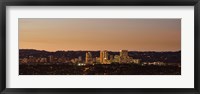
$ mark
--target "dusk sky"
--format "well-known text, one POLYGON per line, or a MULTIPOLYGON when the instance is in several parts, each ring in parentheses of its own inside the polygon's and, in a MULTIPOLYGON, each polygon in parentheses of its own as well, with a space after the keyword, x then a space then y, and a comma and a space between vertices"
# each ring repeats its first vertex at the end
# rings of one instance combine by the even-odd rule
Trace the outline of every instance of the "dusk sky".
POLYGON ((52 51, 61 50, 91 50, 89 51, 96 50, 104 50, 117 51, 121 50, 138 51, 176 51, 181 50, 181 19, 143 19, 121 18, 63 18, 18 18, 19 26, 19 49, 32 49, 52 51))

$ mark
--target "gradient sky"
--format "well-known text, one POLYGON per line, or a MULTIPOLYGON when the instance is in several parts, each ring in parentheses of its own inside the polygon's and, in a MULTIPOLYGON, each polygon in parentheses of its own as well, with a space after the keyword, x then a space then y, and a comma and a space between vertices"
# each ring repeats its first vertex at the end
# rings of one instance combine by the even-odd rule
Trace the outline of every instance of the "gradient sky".
POLYGON ((105 50, 118 51, 124 49, 131 51, 176 51, 181 50, 181 19, 137 19, 127 18, 123 19, 97 18, 87 18, 89 19, 83 18, 18 18, 19 26, 19 49, 32 49, 52 51, 61 50, 105 50))

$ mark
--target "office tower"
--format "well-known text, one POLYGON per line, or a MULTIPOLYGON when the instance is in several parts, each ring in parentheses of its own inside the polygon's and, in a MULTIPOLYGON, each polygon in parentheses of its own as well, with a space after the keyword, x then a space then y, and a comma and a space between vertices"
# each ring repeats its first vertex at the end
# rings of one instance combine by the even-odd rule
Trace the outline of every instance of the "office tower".
POLYGON ((114 58, 113 62, 118 62, 118 64, 120 60, 120 56, 119 55, 115 55, 114 58))
POLYGON ((100 51, 100 63, 103 63, 103 51, 100 51))
POLYGON ((107 50, 103 50, 105 51, 101 51, 100 54, 100 63, 104 64, 108 63, 108 54, 107 50))
POLYGON ((92 62, 92 54, 90 52, 86 52, 86 60, 85 58, 86 62, 87 63, 91 64, 92 62))
POLYGON ((112 60, 114 59, 114 56, 112 55, 111 54, 109 59, 112 60))
POLYGON ((109 60, 111 64, 114 60, 114 56, 112 55, 110 55, 109 60))
POLYGON ((128 55, 128 50, 120 50, 120 63, 127 63, 128 61, 129 56, 128 55))
POLYGON ((128 56, 128 50, 120 50, 120 55, 121 57, 125 57, 128 56))

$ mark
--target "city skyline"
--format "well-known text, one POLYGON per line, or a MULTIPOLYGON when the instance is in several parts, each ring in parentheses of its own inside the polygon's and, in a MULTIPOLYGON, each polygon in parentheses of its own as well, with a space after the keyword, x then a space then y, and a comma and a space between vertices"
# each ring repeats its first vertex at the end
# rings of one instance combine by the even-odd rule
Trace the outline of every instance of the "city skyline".
MULTIPOLYGON (((157 59, 160 58, 160 60, 157 60, 154 58, 152 58, 152 52, 132 52, 127 50, 121 50, 117 52, 107 51, 109 50, 95 51, 70 51, 68 52, 64 51, 56 52, 52 52, 37 50, 31 50, 21 49, 20 52, 20 63, 28 64, 29 63, 72 63, 77 64, 81 63, 88 64, 105 64, 118 63, 122 64, 122 63, 126 64, 127 63, 131 63, 140 64, 142 59, 143 57, 143 59, 151 57, 154 62, 152 63, 155 63, 155 59, 157 63, 158 64, 160 64, 165 63, 160 61, 165 61, 169 58, 163 58, 163 56, 161 56, 157 57, 157 59), (140 54, 139 57, 135 58, 134 57, 133 55, 137 55, 140 54), (71 56, 67 55, 67 54, 71 54, 71 56), (77 53, 73 55, 72 54, 72 53, 77 53), (145 57, 141 56, 141 55, 145 55, 143 56, 145 57), (71 61, 69 58, 71 57, 71 61), (143 54, 140 53, 146 53, 144 54, 143 54), (84 58, 86 59, 81 59, 84 58), (128 53, 130 52, 130 54, 128 53), (94 57, 93 55, 94 53, 94 57), (56 53, 58 54, 55 54, 56 53), (84 54, 86 55, 83 55, 84 54), (150 55, 147 55, 148 54, 150 55), (140 57, 142 58, 139 58, 140 57)), ((173 58, 179 54, 176 53, 181 53, 181 51, 176 51, 178 52, 153 52, 153 54, 170 54, 174 53, 174 54, 173 58)), ((171 60, 174 62, 178 62, 175 60, 175 61, 171 60)), ((179 58, 178 61, 180 58, 180 57, 176 57, 179 58)), ((152 62, 151 59, 150 61, 152 62)))
POLYGON ((181 19, 116 19, 94 18, 90 19, 80 18, 25 18, 19 18, 19 49, 33 49, 51 51, 55 51, 62 50, 67 51, 71 50, 76 51, 96 51, 100 50, 117 51, 124 49, 131 51, 177 51, 181 50, 181 19))
POLYGON ((19 50, 20 54, 19 55, 19 75, 181 75, 181 51, 175 52, 131 52, 127 50, 121 50, 118 52, 111 52, 106 50, 100 51, 71 51, 67 52, 63 51, 57 52, 49 52, 37 50, 19 50))

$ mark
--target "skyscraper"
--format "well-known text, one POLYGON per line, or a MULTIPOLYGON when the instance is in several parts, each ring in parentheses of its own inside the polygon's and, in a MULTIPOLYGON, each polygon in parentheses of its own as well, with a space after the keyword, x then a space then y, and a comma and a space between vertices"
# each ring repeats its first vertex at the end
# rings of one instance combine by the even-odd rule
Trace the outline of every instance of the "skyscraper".
POLYGON ((86 60, 85 58, 86 62, 87 63, 91 64, 92 62, 92 54, 90 52, 86 52, 86 60))
POLYGON ((108 63, 108 54, 107 50, 103 50, 105 51, 101 51, 100 54, 100 63, 104 64, 108 63))
POLYGON ((127 56, 128 56, 128 50, 120 50, 120 56, 124 57, 127 56))
POLYGON ((129 56, 128 55, 128 50, 120 50, 120 63, 127 63, 128 61, 129 56))

